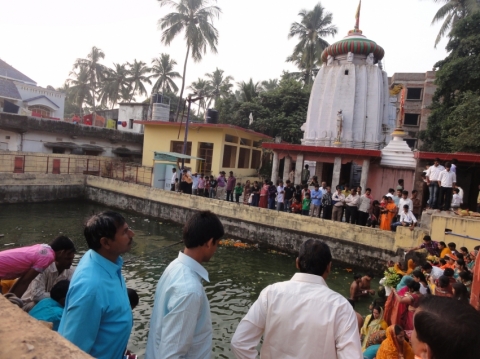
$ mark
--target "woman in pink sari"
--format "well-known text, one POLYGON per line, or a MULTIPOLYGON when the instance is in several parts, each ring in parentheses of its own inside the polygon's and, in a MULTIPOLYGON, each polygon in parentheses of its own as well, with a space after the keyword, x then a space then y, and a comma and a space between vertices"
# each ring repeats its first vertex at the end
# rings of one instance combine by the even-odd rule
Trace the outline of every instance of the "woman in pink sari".
POLYGON ((269 181, 268 179, 264 182, 263 186, 260 191, 260 196, 259 207, 262 208, 267 208, 268 204, 268 195, 269 181))
POLYGON ((402 298, 395 290, 391 290, 393 294, 399 302, 405 306, 402 313, 399 312, 400 324, 409 335, 414 328, 414 324, 413 319, 416 308, 418 308, 420 300, 422 296, 419 291, 420 289, 420 285, 418 282, 414 282, 407 285, 408 290, 402 298))
MULTIPOLYGON (((401 323, 400 316, 404 312, 406 308, 405 304, 401 303, 397 298, 397 296, 393 293, 394 289, 392 289, 392 294, 390 294, 387 300, 385 305, 384 318, 388 325, 393 325, 401 323)), ((399 285, 397 285, 396 292, 401 298, 409 291, 408 284, 414 282, 413 278, 409 276, 404 276, 401 281, 399 285)))

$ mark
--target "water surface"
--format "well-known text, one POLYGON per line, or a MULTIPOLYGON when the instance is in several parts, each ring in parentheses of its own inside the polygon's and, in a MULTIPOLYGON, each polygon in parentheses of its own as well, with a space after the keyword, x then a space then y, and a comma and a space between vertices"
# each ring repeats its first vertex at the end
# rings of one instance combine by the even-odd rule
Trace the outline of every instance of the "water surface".
MULTIPOLYGON (((275 282, 289 280, 296 271, 294 257, 257 249, 248 249, 229 247, 220 247, 210 263, 204 264, 209 273, 210 283, 205 283, 206 292, 210 302, 213 325, 213 358, 234 358, 228 346, 237 325, 264 287, 275 282)), ((125 255, 125 265, 123 271, 128 287, 136 289, 140 297, 140 304, 134 311, 134 328, 130 337, 129 348, 143 357, 148 331, 148 326, 157 282, 167 265, 178 256, 181 245, 163 248, 181 240, 181 226, 170 222, 119 210, 126 218, 128 223, 135 232, 134 245, 131 252, 125 255)), ((62 202, 58 203, 28 204, 10 204, 0 206, 0 233, 5 235, 0 240, 0 250, 38 243, 47 243, 56 236, 60 234, 68 235, 76 244, 78 251, 75 260, 75 265, 87 249, 83 234, 83 223, 91 214, 107 210, 105 206, 89 202, 62 202)), ((342 265, 335 265, 327 282, 330 288, 347 296, 352 276, 342 265)), ((356 309, 363 314, 367 313, 368 299, 358 303, 356 309)))

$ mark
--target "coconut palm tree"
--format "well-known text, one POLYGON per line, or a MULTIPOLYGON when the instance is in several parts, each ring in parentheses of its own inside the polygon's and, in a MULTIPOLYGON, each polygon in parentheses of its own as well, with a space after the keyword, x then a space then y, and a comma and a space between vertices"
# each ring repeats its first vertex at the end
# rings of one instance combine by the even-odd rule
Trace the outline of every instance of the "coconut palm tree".
POLYGON ((198 109, 197 116, 201 117, 200 116, 201 110, 205 111, 208 100, 209 101, 212 88, 209 83, 210 82, 201 78, 198 78, 198 80, 191 83, 191 84, 188 88, 193 91, 195 92, 197 97, 203 97, 198 103, 198 109))
POLYGON ((178 87, 173 80, 182 77, 178 72, 174 71, 174 67, 178 64, 175 60, 170 58, 170 55, 163 53, 159 57, 152 59, 152 66, 151 70, 153 74, 151 78, 157 78, 157 79, 153 86, 152 90, 152 94, 157 92, 161 90, 163 93, 170 92, 176 93, 178 91, 178 87))
POLYGON ((255 84, 251 78, 247 84, 245 81, 237 83, 239 87, 239 94, 242 102, 252 102, 254 98, 258 97, 259 95, 262 90, 262 88, 259 82, 256 83, 255 84))
POLYGON ((152 71, 148 66, 147 67, 145 62, 141 61, 137 61, 136 58, 133 63, 128 63, 129 68, 128 73, 129 77, 127 79, 129 82, 132 90, 131 97, 129 100, 131 102, 135 94, 142 95, 147 95, 147 92, 145 88, 144 83, 151 84, 151 80, 149 80, 153 76, 148 74, 152 71))
MULTIPOLYGON (((218 6, 210 5, 216 0, 158 0, 161 6, 169 6, 173 7, 175 11, 168 14, 157 22, 159 27, 162 31, 161 41, 168 46, 180 33, 184 33, 187 48, 183 71, 182 84, 179 97, 182 98, 185 85, 186 72, 187 64, 190 53, 195 62, 199 62, 207 51, 208 47, 212 53, 217 53, 218 35, 218 31, 212 24, 214 19, 219 17, 221 10, 218 6)), ((179 101, 176 112, 176 120, 178 117, 181 100, 179 101)))
POLYGON ((301 56, 301 61, 307 74, 306 79, 306 85, 311 81, 313 69, 317 66, 321 64, 321 54, 325 48, 329 46, 329 43, 323 39, 324 37, 333 36, 337 33, 337 27, 332 25, 333 15, 325 10, 319 2, 312 11, 302 9, 298 15, 301 17, 301 21, 292 23, 288 37, 298 37, 300 41, 296 45, 292 54, 286 61, 297 62, 298 57, 301 56))
POLYGON ((127 67, 127 63, 123 64, 114 64, 114 68, 108 70, 104 72, 104 77, 102 83, 102 87, 100 95, 100 100, 102 105, 106 105, 108 102, 113 108, 120 100, 127 100, 131 98, 132 92, 132 87, 128 78, 129 74, 129 71, 127 67))
POLYGON ((68 86, 67 93, 72 100, 80 110, 80 117, 83 117, 83 107, 84 103, 93 103, 90 82, 90 75, 86 67, 79 67, 77 71, 70 72, 71 78, 66 81, 66 86, 68 86))
POLYGON ((458 21, 464 18, 470 14, 480 9, 480 3, 476 0, 432 0, 435 2, 441 2, 445 3, 437 12, 434 17, 432 21, 432 25, 438 22, 443 21, 443 23, 436 38, 434 47, 436 47, 443 37, 448 34, 458 21))
POLYGON ((261 85, 264 90, 265 91, 271 91, 275 90, 278 86, 278 79, 268 79, 270 80, 262 81, 261 85))
POLYGON ((104 59, 105 55, 102 50, 94 46, 91 50, 86 59, 78 58, 75 62, 73 66, 74 70, 82 67, 85 68, 88 74, 93 110, 92 112, 95 112, 96 107, 96 102, 95 102, 97 90, 98 83, 102 81, 103 77, 103 73, 106 71, 106 67, 104 65, 100 64, 100 60, 104 59))
POLYGON ((212 101, 215 101, 215 106, 219 98, 227 96, 231 93, 231 89, 233 86, 233 84, 229 82, 234 80, 233 76, 228 76, 224 77, 224 71, 217 68, 214 72, 205 74, 208 79, 208 82, 211 89, 209 94, 210 98, 207 107, 209 107, 212 101))

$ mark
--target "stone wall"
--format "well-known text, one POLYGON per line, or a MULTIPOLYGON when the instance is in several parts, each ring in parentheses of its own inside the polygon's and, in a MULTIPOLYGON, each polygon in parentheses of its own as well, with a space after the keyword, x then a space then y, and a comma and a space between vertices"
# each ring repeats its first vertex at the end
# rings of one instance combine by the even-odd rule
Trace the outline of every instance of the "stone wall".
POLYGON ((84 198, 84 194, 85 186, 84 187, 85 176, 81 174, 77 175, 36 174, 26 174, 0 173, 0 203, 25 203, 42 202, 84 198))
POLYGON ((66 358, 73 359, 91 359, 93 358, 55 332, 49 329, 35 319, 0 295, 0 312, 2 315, 0 329, 0 358, 17 358, 32 359, 37 358, 62 359, 66 358))

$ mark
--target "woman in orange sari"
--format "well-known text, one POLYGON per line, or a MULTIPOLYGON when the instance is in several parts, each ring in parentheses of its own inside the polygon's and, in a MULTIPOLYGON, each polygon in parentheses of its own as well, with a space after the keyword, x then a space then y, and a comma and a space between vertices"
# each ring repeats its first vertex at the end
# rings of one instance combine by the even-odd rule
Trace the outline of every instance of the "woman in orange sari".
POLYGON ((268 195, 269 181, 267 178, 264 183, 262 188, 261 189, 260 194, 259 207, 262 208, 267 208, 268 204, 268 195))
POLYGON ((387 203, 385 207, 386 208, 381 208, 381 218, 380 229, 385 230, 391 230, 391 225, 394 218, 397 212, 397 208, 391 196, 387 196, 387 203))
POLYGON ((387 328, 386 334, 387 338, 383 341, 376 355, 376 359, 414 359, 414 354, 412 349, 409 343, 405 339, 405 333, 402 327, 398 325, 393 325, 387 328))

